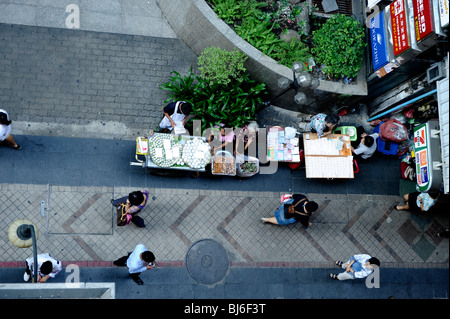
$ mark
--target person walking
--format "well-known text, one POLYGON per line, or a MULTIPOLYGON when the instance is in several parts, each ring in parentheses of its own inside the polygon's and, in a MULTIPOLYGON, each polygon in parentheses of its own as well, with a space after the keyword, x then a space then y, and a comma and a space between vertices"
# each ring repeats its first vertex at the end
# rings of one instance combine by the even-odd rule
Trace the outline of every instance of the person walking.
POLYGON ((337 280, 346 280, 360 278, 364 278, 368 276, 373 272, 375 268, 380 266, 380 262, 378 259, 367 254, 358 254, 351 257, 348 261, 344 263, 338 260, 335 261, 335 265, 344 269, 345 271, 339 274, 330 273, 330 278, 337 280))
POLYGON ((127 213, 131 215, 131 221, 137 226, 141 228, 145 227, 145 223, 143 219, 136 215, 146 206, 148 199, 150 193, 146 190, 139 191, 135 191, 128 194, 130 195, 117 199, 111 199, 111 204, 117 207, 121 204, 125 204, 125 208, 127 213))
POLYGON ((10 119, 8 114, 5 110, 1 109, 0 110, 0 141, 2 144, 4 143, 10 147, 15 148, 13 149, 20 150, 21 146, 16 143, 12 135, 11 134, 12 127, 11 126, 12 121, 10 119))
POLYGON ((287 225, 299 222, 306 227, 313 225, 309 220, 312 213, 318 209, 318 205, 315 201, 310 201, 305 195, 301 194, 293 194, 290 199, 285 200, 281 206, 274 212, 274 217, 263 218, 261 219, 263 223, 269 223, 277 225, 287 225))
POLYGON ((143 271, 155 268, 156 267, 154 254, 150 251, 142 244, 138 244, 135 248, 133 252, 114 261, 113 260, 113 264, 120 267, 127 267, 130 275, 133 280, 139 285, 143 285, 143 281, 139 276, 143 271))
MULTIPOLYGON (((37 255, 37 275, 38 277, 36 283, 42 283, 46 282, 50 278, 54 278, 62 269, 62 265, 61 261, 59 261, 51 257, 49 253, 45 253, 37 255)), ((25 272, 23 278, 25 282, 29 281, 32 275, 34 275, 34 257, 30 257, 26 259, 26 267, 25 272)))

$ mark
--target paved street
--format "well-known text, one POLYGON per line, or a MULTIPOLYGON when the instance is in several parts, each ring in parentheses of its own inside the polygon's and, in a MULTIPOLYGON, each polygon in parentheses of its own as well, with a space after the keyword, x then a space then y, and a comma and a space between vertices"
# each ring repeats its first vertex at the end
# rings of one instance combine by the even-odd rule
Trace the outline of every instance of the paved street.
MULTIPOLYGON (((33 7, 24 1, 0 0, 0 15, 0 107, 8 110, 13 123, 13 134, 23 149, 19 151, 0 146, 0 196, 4 217, 0 232, 0 283, 22 282, 24 259, 32 255, 32 248, 18 250, 9 241, 7 235, 9 225, 18 218, 31 219, 39 229, 38 252, 49 252, 66 266, 72 264, 80 266, 82 282, 116 282, 116 298, 131 299, 161 298, 188 299, 282 299, 321 298, 346 299, 385 299, 448 298, 448 272, 449 252, 448 239, 438 238, 437 233, 448 227, 447 198, 442 198, 431 213, 421 215, 395 211, 392 206, 400 202, 403 193, 414 189, 414 184, 400 179, 399 159, 378 155, 370 163, 361 163, 354 180, 307 180, 303 169, 293 170, 281 164, 275 174, 255 176, 246 180, 202 174, 199 178, 191 178, 189 174, 165 173, 130 165, 135 153, 135 138, 158 124, 166 94, 157 87, 169 79, 171 71, 185 72, 196 63, 196 56, 175 36, 154 7, 154 18, 140 12, 142 18, 160 25, 160 36, 128 27, 113 29, 111 21, 75 30, 64 28, 60 19, 47 18, 44 26, 35 15, 66 7, 61 4, 52 6, 46 0, 33 7), (205 238, 216 240, 226 251, 229 262, 227 274, 215 285, 205 285, 192 278, 186 268, 186 255, 192 245, 205 238), (381 259, 381 289, 368 289, 362 280, 344 283, 331 281, 328 277, 329 272, 338 270, 332 263, 337 259, 345 260, 355 253, 368 253, 381 259), (319 203, 319 210, 313 214, 311 227, 305 228, 300 225, 278 226, 263 224, 259 219, 270 216, 280 203, 280 194, 293 192, 302 193, 319 203), (121 197, 136 189, 148 189, 151 195, 148 205, 140 215, 147 223, 143 230, 132 225, 117 227, 110 199, 121 197), (138 242, 155 252, 159 268, 142 274, 145 284, 139 287, 127 277, 126 270, 112 265, 112 261, 132 250, 138 242)), ((127 17, 133 9, 143 5, 143 0, 124 6, 122 1, 111 1, 115 6, 95 6, 79 0, 79 6, 98 16, 110 10, 110 17, 127 17)), ((68 274, 61 273, 53 282, 64 282, 68 274)), ((144 1, 151 6, 155 1, 144 1)))

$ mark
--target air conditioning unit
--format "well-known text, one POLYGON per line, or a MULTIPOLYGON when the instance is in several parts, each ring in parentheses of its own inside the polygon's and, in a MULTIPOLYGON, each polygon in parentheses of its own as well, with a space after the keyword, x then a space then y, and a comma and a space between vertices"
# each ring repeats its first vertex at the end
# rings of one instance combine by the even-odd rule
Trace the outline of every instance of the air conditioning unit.
POLYGON ((427 80, 428 84, 430 84, 441 79, 445 77, 445 71, 444 73, 445 66, 444 62, 437 62, 429 67, 427 70, 427 80))

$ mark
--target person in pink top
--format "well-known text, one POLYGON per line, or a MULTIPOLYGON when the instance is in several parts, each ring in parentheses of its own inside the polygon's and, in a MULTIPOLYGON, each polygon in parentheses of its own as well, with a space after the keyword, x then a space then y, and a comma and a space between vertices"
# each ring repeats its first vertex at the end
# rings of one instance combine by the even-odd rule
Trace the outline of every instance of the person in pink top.
POLYGON ((145 223, 143 219, 136 215, 146 206, 148 199, 150 193, 146 190, 139 191, 135 191, 128 194, 130 195, 117 199, 111 199, 111 203, 116 207, 120 205, 121 203, 125 204, 127 213, 132 215, 131 221, 137 226, 141 228, 145 227, 145 223))
POLYGON ((232 128, 231 129, 227 129, 225 128, 225 124, 221 123, 219 125, 215 125, 213 129, 212 128, 211 133, 208 139, 208 143, 209 143, 213 142, 211 150, 211 153, 214 155, 216 151, 218 151, 226 147, 229 143, 233 143, 233 142, 235 138, 235 134, 232 128), (217 141, 213 140, 217 139, 217 141), (226 132, 229 131, 228 133, 226 132))

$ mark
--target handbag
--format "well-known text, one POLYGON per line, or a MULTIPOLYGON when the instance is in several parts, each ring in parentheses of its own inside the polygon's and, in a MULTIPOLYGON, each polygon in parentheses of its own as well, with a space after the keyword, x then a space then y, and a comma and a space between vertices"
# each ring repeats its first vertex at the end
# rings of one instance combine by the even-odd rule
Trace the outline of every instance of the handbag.
POLYGON ((117 216, 117 226, 122 226, 127 225, 130 223, 132 216, 132 215, 126 212, 126 205, 122 203, 121 203, 117 206, 116 210, 117 216))

